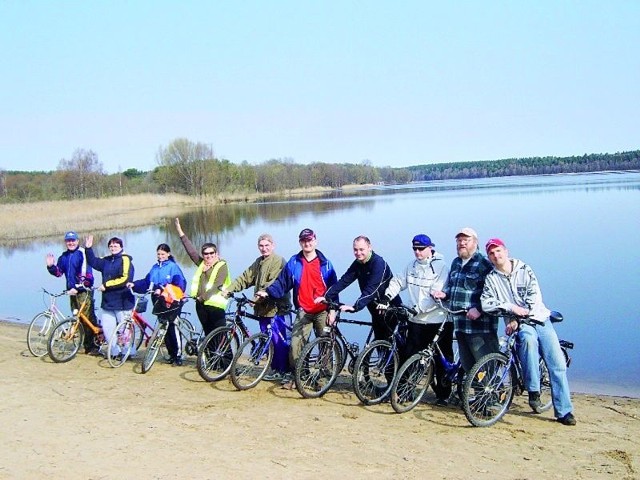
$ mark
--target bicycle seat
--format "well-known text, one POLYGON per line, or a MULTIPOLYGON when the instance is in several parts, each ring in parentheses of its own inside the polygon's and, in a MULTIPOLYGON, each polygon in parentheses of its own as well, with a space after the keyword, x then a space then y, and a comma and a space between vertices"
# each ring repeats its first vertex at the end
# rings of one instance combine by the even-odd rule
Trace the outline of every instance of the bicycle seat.
POLYGON ((558 323, 563 321, 563 315, 559 312, 555 311, 551 311, 550 314, 550 321, 553 323, 558 323))

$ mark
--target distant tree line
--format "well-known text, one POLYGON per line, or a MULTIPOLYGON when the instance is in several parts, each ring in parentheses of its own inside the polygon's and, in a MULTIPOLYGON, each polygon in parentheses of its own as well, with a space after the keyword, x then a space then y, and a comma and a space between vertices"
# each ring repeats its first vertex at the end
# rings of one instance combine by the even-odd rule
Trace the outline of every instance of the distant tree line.
POLYGON ((91 150, 77 149, 70 159, 60 160, 57 170, 52 172, 0 171, 0 203, 51 200, 73 200, 87 198, 102 198, 139 193, 179 193, 199 197, 222 198, 228 195, 257 195, 316 187, 338 188, 350 184, 398 184, 420 181, 522 175, 640 169, 640 150, 611 154, 594 154, 577 157, 543 157, 420 165, 405 168, 375 167, 367 160, 354 164, 313 163, 308 165, 299 164, 291 159, 271 159, 255 166, 245 162, 237 164, 225 159, 215 159, 211 145, 180 138, 159 149, 156 156, 157 166, 151 171, 129 169, 113 174, 105 173, 96 153, 91 150))
POLYGON ((586 154, 582 156, 562 157, 540 157, 518 158, 488 161, 478 161, 431 164, 406 167, 411 172, 413 181, 424 181, 454 179, 479 178, 524 175, 531 175, 569 173, 581 173, 612 170, 633 170, 640 169, 640 150, 610 154, 586 154))

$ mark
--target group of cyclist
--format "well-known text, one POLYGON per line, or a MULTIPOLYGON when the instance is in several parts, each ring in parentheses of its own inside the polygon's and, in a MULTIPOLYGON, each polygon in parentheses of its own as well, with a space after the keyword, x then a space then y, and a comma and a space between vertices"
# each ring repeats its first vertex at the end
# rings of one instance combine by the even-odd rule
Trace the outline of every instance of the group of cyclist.
MULTIPOLYGON (((446 313, 434 300, 448 301, 451 310, 464 310, 447 323, 439 341, 442 352, 453 361, 453 336, 457 339, 462 368, 467 371, 484 355, 499 351, 498 317, 505 317, 507 334, 517 330, 519 355, 532 410, 539 414, 540 398, 539 356, 545 361, 549 372, 555 416, 562 425, 575 425, 564 359, 535 275, 529 266, 510 257, 503 241, 495 238, 486 242, 487 259, 478 249, 478 234, 470 227, 461 228, 456 235, 457 256, 449 267, 427 234, 417 234, 411 241, 414 257, 399 275, 394 275, 385 260, 374 251, 370 240, 364 235, 353 240, 354 261, 339 279, 331 262, 317 247, 317 233, 306 227, 298 235, 301 250, 287 261, 275 253, 275 243, 271 235, 263 234, 258 239, 259 257, 232 282, 226 261, 220 258, 216 244, 204 243, 198 252, 184 232, 177 217, 174 224, 184 247, 197 268, 188 294, 196 301, 196 312, 206 334, 225 324, 225 312, 229 295, 254 287, 254 314, 259 317, 262 332, 271 324, 276 340, 271 374, 264 379, 281 381, 283 388, 293 388, 292 370, 312 329, 320 337, 326 325, 334 322, 334 313, 327 310, 326 303, 338 303, 340 292, 357 280, 361 294, 352 305, 341 304, 340 310, 345 312, 370 311, 375 340, 388 340, 396 326, 394 318, 385 314, 389 306, 401 304, 399 293, 406 289, 410 304, 418 314, 409 319, 405 349, 400 353, 403 360, 422 349, 432 341, 446 313), (290 346, 286 340, 283 314, 291 309, 290 291, 296 315, 291 330, 290 346), (535 319, 533 324, 517 322, 524 317, 535 319)), ((93 237, 88 236, 83 249, 75 232, 65 234, 66 250, 56 261, 52 254, 47 255, 47 269, 53 275, 66 277, 72 308, 77 308, 79 296, 91 295, 94 280, 92 269, 102 272, 102 325, 105 335, 111 333, 122 315, 134 306, 131 291, 144 292, 153 284, 154 315, 170 323, 178 316, 187 281, 165 243, 157 247, 157 262, 143 279, 133 281, 134 269, 129 256, 124 253, 122 240, 116 237, 109 240, 110 255, 98 259, 92 252, 93 237)), ((437 364, 434 382, 436 405, 446 406, 451 394, 451 386, 442 381, 444 372, 437 364)), ((174 325, 169 330, 166 341, 172 365, 182 365, 180 336, 174 325)), ((89 343, 85 343, 85 353, 95 354, 89 343)), ((94 322, 93 307, 90 301, 88 316, 94 322)))

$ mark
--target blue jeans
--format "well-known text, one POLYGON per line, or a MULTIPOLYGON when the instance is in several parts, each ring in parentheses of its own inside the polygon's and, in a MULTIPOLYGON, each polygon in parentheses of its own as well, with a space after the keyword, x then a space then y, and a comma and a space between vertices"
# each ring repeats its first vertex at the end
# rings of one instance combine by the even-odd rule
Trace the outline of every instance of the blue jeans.
POLYGON ((558 338, 551 321, 547 319, 543 325, 530 326, 525 324, 521 324, 518 334, 517 350, 523 371, 525 390, 540 392, 539 358, 542 357, 546 364, 549 374, 551 386, 552 399, 555 415, 558 419, 572 411, 569 386, 566 373, 567 369, 564 356, 561 350, 558 338))

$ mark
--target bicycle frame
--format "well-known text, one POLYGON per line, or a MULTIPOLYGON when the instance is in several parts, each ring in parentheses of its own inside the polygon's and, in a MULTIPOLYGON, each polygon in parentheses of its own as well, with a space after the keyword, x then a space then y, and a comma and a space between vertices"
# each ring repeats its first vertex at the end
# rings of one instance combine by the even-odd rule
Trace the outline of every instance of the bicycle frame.
POLYGON ((51 328, 62 322, 67 318, 61 310, 57 306, 56 302, 58 297, 64 296, 69 292, 66 290, 57 294, 53 294, 42 287, 43 297, 43 302, 45 306, 45 310, 35 315, 31 321, 27 333, 27 345, 30 352, 37 357, 41 357, 47 353, 46 345, 51 328), (48 303, 45 299, 45 294, 49 296, 48 303))

